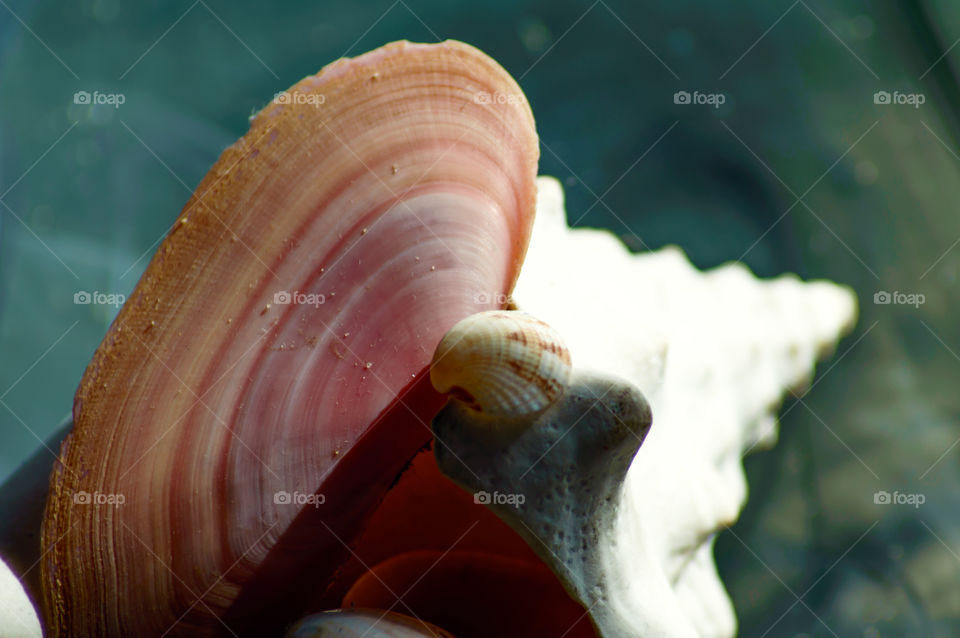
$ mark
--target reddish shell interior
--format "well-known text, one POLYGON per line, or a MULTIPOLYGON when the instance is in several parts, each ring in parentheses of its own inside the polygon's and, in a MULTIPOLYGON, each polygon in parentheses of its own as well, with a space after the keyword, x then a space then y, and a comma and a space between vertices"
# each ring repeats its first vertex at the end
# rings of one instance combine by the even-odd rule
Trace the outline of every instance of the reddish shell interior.
POLYGON ((337 465, 320 490, 327 498, 322 507, 305 506, 223 618, 226 625, 253 636, 277 633, 304 613, 340 608, 361 607, 389 610, 433 623, 461 638, 502 635, 584 638, 597 636, 586 610, 568 595, 557 578, 514 530, 441 473, 435 461, 430 421, 446 399, 433 390, 425 369, 337 465), (420 450, 398 465, 398 449, 420 450), (380 502, 370 502, 370 496, 390 487, 380 502))

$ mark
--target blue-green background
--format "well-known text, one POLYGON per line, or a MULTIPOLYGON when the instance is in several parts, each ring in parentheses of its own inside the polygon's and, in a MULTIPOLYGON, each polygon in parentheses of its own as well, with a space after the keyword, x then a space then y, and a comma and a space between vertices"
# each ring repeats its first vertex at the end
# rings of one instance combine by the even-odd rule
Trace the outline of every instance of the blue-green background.
POLYGON ((960 260, 958 83, 960 7, 948 1, 754 0, 741 2, 617 1, 462 2, 406 0, 346 3, 80 0, 68 2, 3 0, 0 4, 0 281, 0 480, 37 447, 70 409, 74 388, 115 311, 110 307, 73 305, 77 290, 129 293, 171 221, 220 152, 247 129, 247 118, 280 91, 339 56, 358 54, 392 40, 461 39, 487 51, 517 78, 532 104, 542 142, 541 171, 564 181, 570 215, 578 224, 610 228, 636 249, 679 243, 700 268, 739 258, 764 277, 789 271, 846 282, 858 291, 862 316, 857 330, 820 369, 829 372, 802 404, 787 402, 779 447, 747 459, 752 497, 739 523, 717 541, 718 565, 738 609, 742 636, 960 636, 960 444, 959 340, 955 286, 960 260), (725 93, 722 108, 673 104, 677 90, 725 93), (873 504, 876 490, 925 495, 921 508, 873 504), (124 94, 121 107, 73 105, 78 90, 124 94), (924 294, 921 307, 873 304, 878 290, 924 294), (924 94, 921 107, 873 104, 879 90, 924 94))

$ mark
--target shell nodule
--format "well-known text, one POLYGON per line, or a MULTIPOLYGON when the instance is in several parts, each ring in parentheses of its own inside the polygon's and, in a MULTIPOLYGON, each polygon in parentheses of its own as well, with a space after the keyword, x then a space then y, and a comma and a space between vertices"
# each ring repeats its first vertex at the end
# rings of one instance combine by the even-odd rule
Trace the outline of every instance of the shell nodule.
POLYGON ((437 346, 430 371, 432 385, 437 391, 449 394, 479 412, 496 417, 521 417, 542 411, 558 399, 568 387, 572 368, 569 352, 558 333, 545 323, 520 311, 487 311, 470 316, 454 325, 437 346))

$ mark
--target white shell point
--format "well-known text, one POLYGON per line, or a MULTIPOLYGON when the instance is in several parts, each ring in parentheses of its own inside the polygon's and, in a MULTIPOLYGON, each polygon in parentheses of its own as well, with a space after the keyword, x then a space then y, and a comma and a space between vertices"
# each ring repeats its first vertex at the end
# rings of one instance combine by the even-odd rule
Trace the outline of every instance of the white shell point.
POLYGON ((569 352, 558 333, 545 323, 523 312, 511 311, 488 311, 472 315, 455 324, 437 346, 430 371, 431 381, 437 391, 450 394, 479 412, 495 417, 521 417, 542 411, 556 400, 568 386, 571 372, 571 362, 569 352))
POLYGON ((41 638, 42 634, 41 628, 37 614, 20 581, 4 561, 0 560, 0 634, 6 638, 41 638))

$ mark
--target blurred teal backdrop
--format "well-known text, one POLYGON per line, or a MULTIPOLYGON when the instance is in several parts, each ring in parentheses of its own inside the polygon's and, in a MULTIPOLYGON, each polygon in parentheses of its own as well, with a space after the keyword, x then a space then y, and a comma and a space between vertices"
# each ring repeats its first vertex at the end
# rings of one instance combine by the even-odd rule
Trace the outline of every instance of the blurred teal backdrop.
POLYGON ((824 379, 803 402, 786 403, 780 445, 746 460, 752 495, 740 522, 717 540, 718 563, 738 611, 742 636, 960 636, 959 328, 955 289, 960 260, 958 83, 960 7, 946 0, 880 3, 818 0, 726 2, 585 0, 498 2, 383 0, 345 3, 79 0, 72 2, 2 0, 0 4, 0 480, 41 443, 70 409, 75 386, 117 308, 73 303, 76 293, 128 294, 189 194, 224 148, 247 130, 247 118, 280 91, 339 56, 358 54, 392 40, 462 39, 486 51, 516 77, 531 101, 542 142, 541 173, 559 177, 566 187, 569 214, 578 225, 608 227, 636 250, 678 243, 703 269, 739 258, 764 277, 788 271, 854 286, 862 303, 859 328, 819 370, 824 379), (875 504, 877 491, 925 495, 921 507, 875 504), (923 305, 874 304, 881 291, 924 295, 923 305), (73 96, 81 91, 123 95, 123 104, 76 104, 73 96), (722 105, 676 103, 681 92, 724 95, 722 105))

